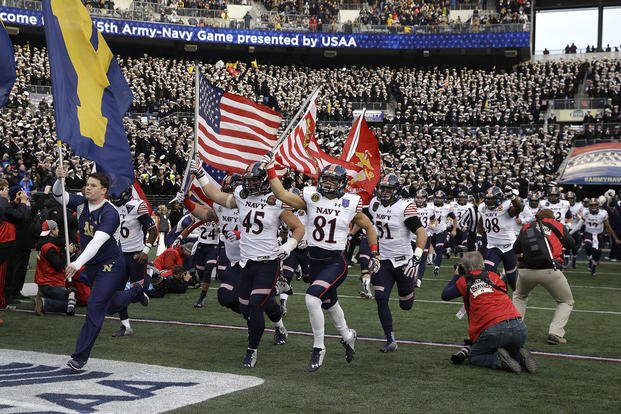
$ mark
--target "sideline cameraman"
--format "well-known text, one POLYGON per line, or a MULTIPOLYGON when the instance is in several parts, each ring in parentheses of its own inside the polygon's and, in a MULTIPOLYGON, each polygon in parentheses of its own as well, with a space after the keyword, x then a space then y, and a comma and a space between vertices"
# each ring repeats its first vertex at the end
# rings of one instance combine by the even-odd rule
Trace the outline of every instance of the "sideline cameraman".
POLYGON ((507 294, 507 285, 497 273, 484 270, 485 266, 483 256, 477 251, 465 253, 462 262, 457 268, 457 273, 442 291, 442 299, 448 301, 459 297, 463 297, 465 309, 469 320, 469 336, 473 343, 470 355, 470 363, 473 365, 505 370, 518 373, 524 368, 531 373, 535 373, 537 369, 537 364, 530 354, 523 346, 527 338, 527 329, 518 311, 507 294))
POLYGON ((549 327, 548 344, 556 345, 568 343, 565 337, 565 328, 574 305, 574 299, 569 285, 565 276, 561 270, 563 263, 563 248, 571 250, 575 247, 575 242, 568 229, 555 219, 551 209, 542 209, 536 215, 536 221, 524 225, 514 245, 514 250, 523 256, 519 266, 519 275, 516 288, 513 294, 513 302, 520 313, 524 316, 526 311, 529 293, 538 285, 542 285, 557 303, 556 309, 549 327), (544 238, 540 229, 546 234, 544 238))

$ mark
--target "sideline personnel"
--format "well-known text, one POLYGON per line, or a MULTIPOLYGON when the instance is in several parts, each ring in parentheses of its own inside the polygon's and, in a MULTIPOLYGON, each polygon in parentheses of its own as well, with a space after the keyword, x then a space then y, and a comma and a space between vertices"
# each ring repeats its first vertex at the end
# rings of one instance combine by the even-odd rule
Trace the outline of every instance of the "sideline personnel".
POLYGON ((523 256, 519 266, 519 275, 516 288, 513 294, 513 303, 524 318, 526 311, 529 293, 538 285, 542 285, 557 303, 556 309, 549 327, 548 343, 553 345, 566 344, 565 328, 574 305, 574 299, 569 285, 565 276, 561 270, 563 263, 563 247, 569 251, 573 250, 575 243, 567 228, 554 219, 554 215, 551 209, 542 209, 536 215, 536 221, 524 225, 514 245, 515 252, 523 256), (544 229, 545 239, 541 236, 540 229, 544 229))

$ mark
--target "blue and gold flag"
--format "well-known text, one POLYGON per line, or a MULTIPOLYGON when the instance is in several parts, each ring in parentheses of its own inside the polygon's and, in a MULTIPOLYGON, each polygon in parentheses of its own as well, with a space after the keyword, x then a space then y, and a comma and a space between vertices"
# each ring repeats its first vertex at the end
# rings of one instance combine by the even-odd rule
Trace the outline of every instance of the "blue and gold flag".
POLYGON ((111 181, 110 193, 117 195, 134 183, 134 169, 126 133, 123 124, 123 116, 131 104, 133 96, 116 60, 101 34, 94 25, 87 10, 80 0, 44 0, 43 5, 44 25, 50 63, 57 135, 60 140, 68 144, 76 154, 95 162, 97 170, 109 176, 111 181))
POLYGON ((11 90, 16 79, 16 70, 13 46, 6 30, 1 20, 0 22, 0 107, 4 106, 8 100, 11 90))

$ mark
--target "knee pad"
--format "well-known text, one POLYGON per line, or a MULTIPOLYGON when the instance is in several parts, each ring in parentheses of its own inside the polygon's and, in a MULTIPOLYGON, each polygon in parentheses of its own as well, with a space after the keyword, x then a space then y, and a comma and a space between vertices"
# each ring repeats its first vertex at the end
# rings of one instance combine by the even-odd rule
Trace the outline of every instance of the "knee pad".
POLYGON ((413 299, 408 299, 410 300, 403 301, 399 301, 399 305, 402 310, 411 310, 413 306, 413 299))

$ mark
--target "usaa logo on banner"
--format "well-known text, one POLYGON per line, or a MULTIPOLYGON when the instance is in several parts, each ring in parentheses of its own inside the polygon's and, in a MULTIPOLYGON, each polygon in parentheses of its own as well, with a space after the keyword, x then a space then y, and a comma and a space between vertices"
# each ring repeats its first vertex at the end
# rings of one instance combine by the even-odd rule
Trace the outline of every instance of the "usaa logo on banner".
POLYGON ((25 413, 44 412, 48 413, 135 412, 158 413, 201 402, 215 397, 262 384, 263 380, 255 377, 141 364, 128 362, 90 359, 86 371, 76 372, 65 366, 63 356, 33 352, 0 349, 0 413, 25 413))

